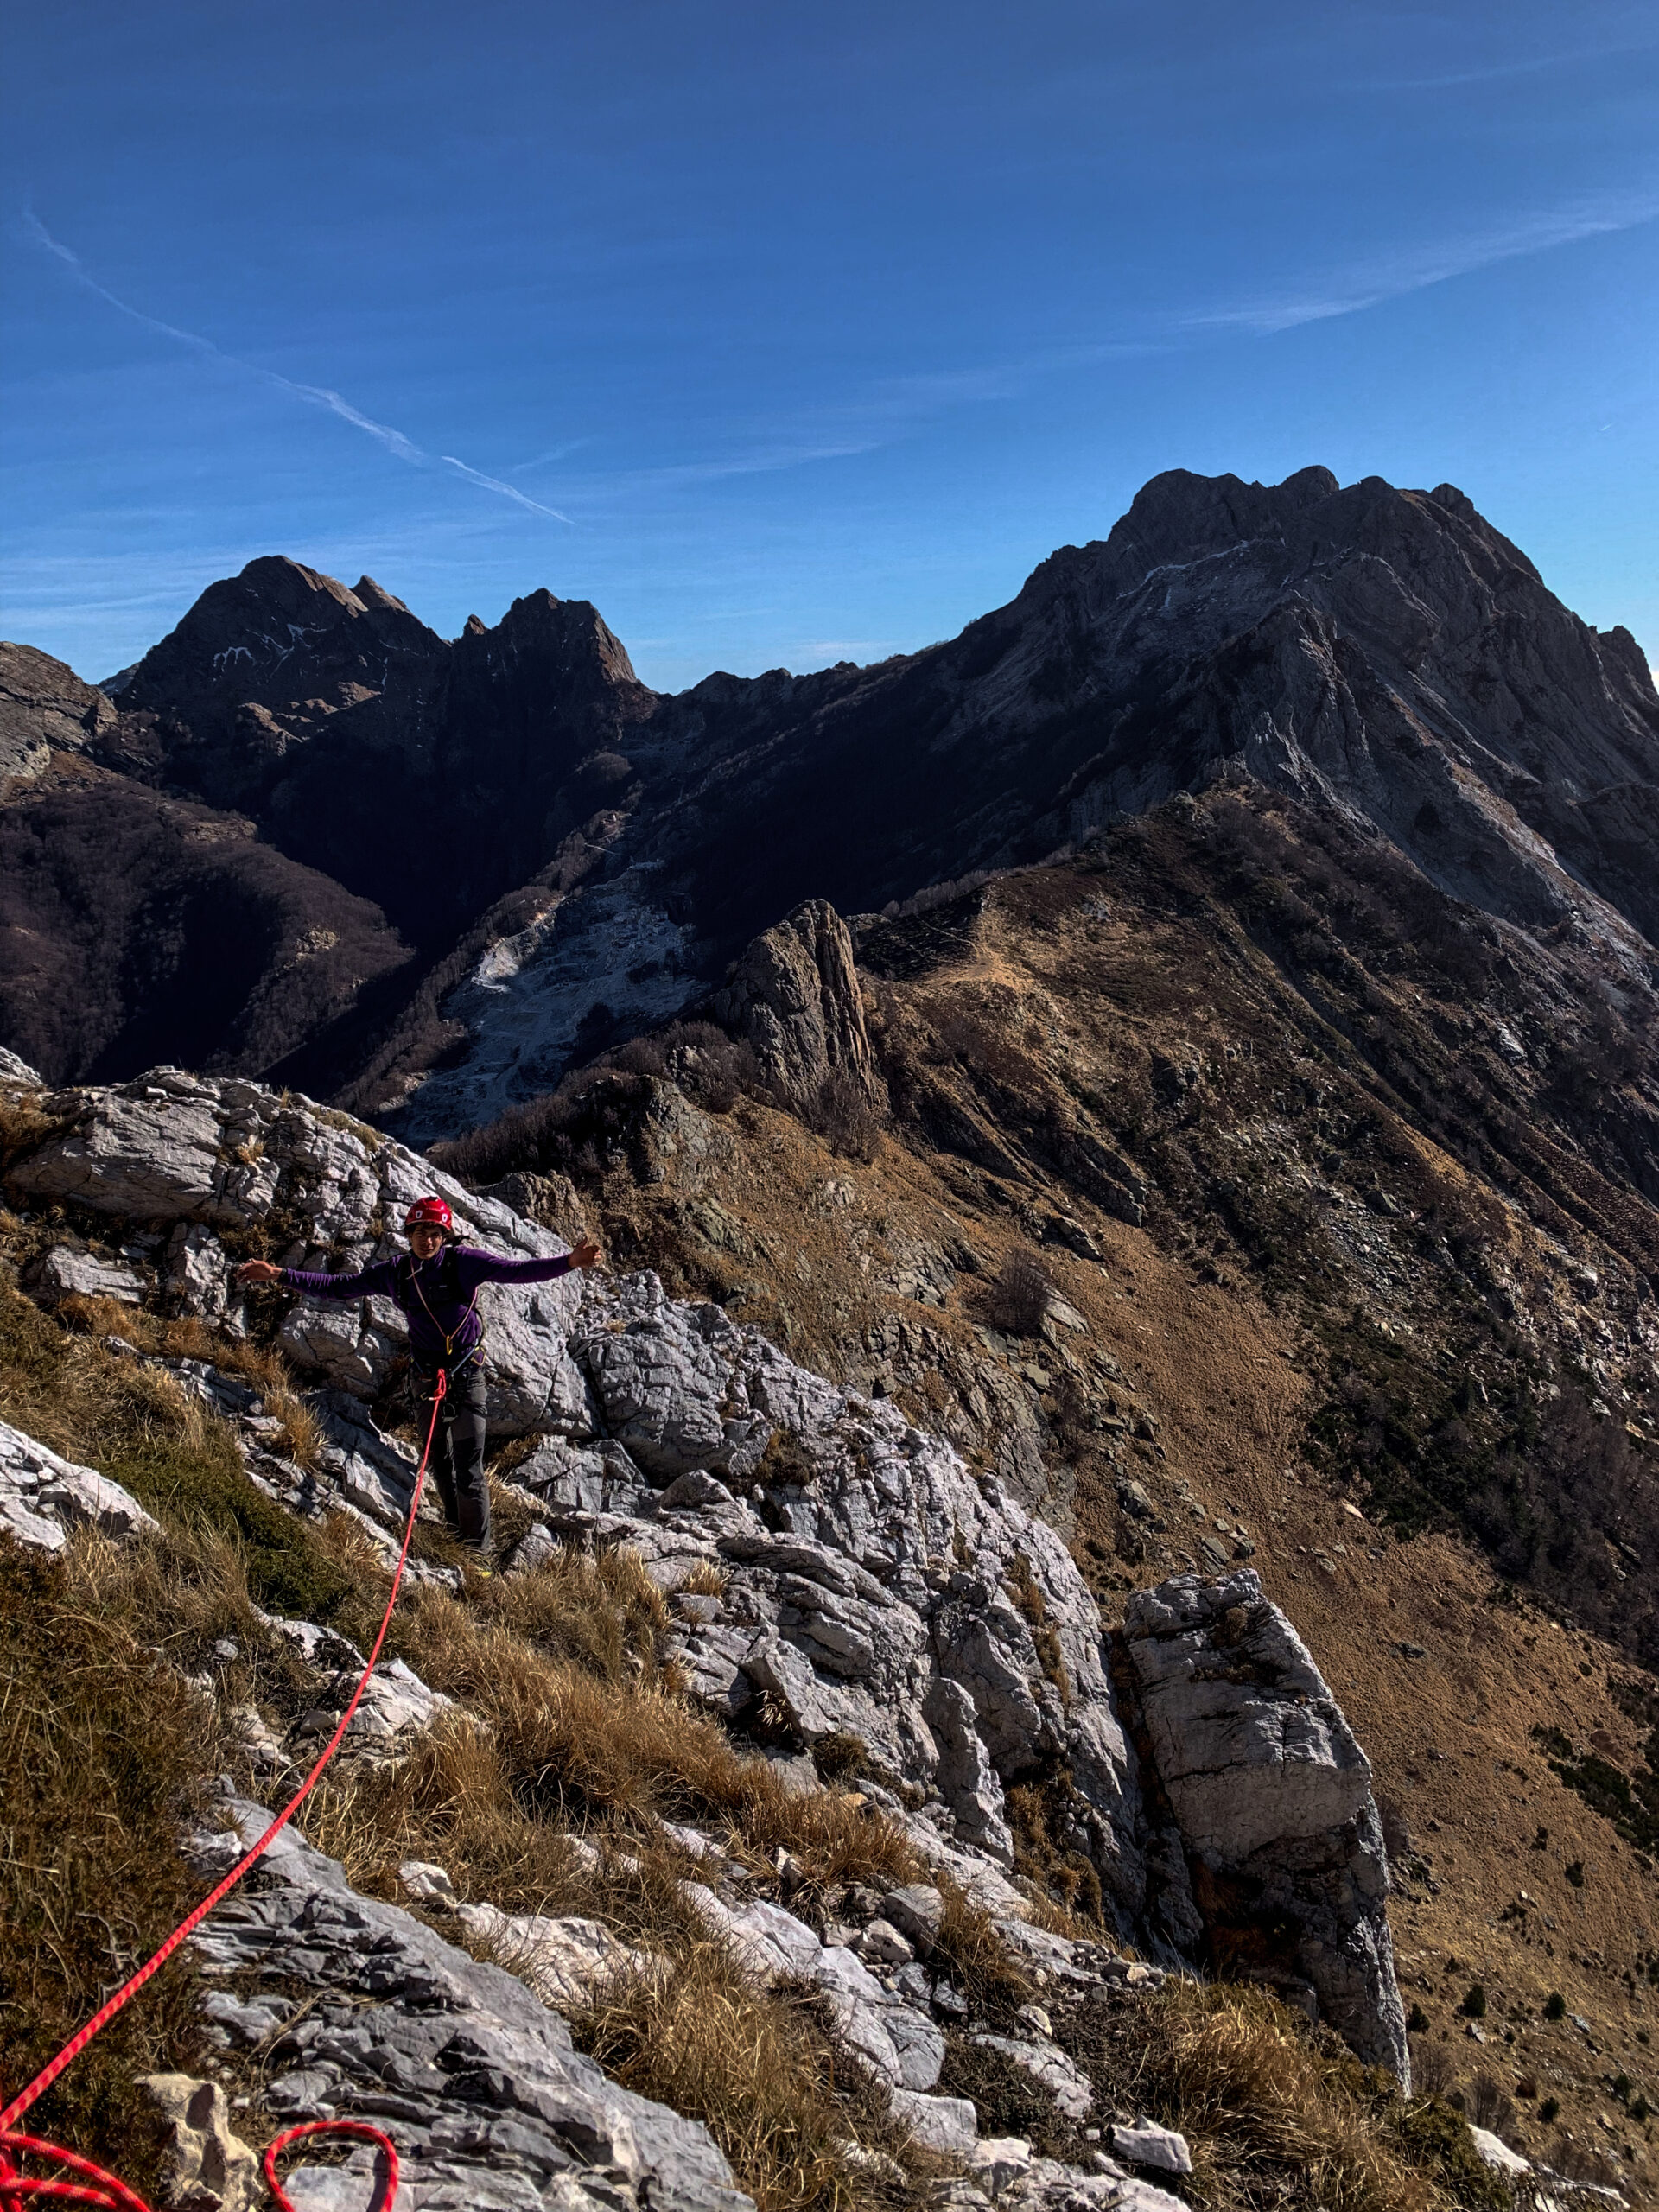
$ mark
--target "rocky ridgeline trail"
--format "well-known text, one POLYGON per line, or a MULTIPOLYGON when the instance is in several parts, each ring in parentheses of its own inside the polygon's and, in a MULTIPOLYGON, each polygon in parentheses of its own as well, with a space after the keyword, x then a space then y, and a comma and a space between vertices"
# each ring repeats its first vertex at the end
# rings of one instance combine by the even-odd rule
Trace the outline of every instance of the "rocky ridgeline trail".
MULTIPOLYGON (((889 1402, 827 1382, 715 1306, 676 1301, 648 1271, 498 1295, 489 1317, 492 1422, 511 1438, 508 1576, 530 1575, 566 1548, 632 1550, 670 1603, 672 1650, 695 1700, 793 1788, 817 1789, 826 1758, 855 1753, 862 1801, 898 1823, 930 1878, 884 1891, 852 1885, 815 1923, 762 1893, 714 1837, 682 1827, 683 1897, 757 1980, 812 1989, 914 2139, 957 2162, 953 2202, 1154 2208, 1179 2202, 1147 2174, 1181 2171, 1068 2050, 1067 2006, 1236 1957, 1367 2059, 1407 2074, 1406 2035, 1386 1916, 1387 1866, 1366 1758, 1306 1648, 1248 1566, 1136 1592, 1111 1628, 1054 1531, 889 1402), (1094 2148, 1088 2165, 1041 2158, 1023 2140, 982 2139, 974 2102, 948 2092, 955 2050, 1021 2069, 1094 2148), (1038 1996, 1015 2022, 981 2018, 932 1956, 946 1893, 973 1898, 1038 1996), (1090 1942, 1050 1933, 1015 1843, 1014 1789, 1041 1791, 1051 1834, 1097 1887, 1101 1933, 1090 1942)), ((410 2152, 414 2205, 740 2204, 728 2168, 702 2129, 620 2089, 573 2050, 563 2018, 598 1985, 650 1964, 596 1920, 459 1905, 442 1867, 410 1864, 402 1878, 422 1917, 354 1891, 338 1866, 296 1836, 213 1920, 202 1942, 212 2020, 227 2046, 259 2048, 273 2116, 378 2115, 410 2152), (462 1939, 516 1969, 474 1961, 462 1939)), ((467 1235, 508 1251, 557 1249, 551 1235, 347 1117, 254 1084, 159 1070, 128 1085, 49 1092, 15 1062, 3 1072, 16 1128, 29 1130, 7 1178, 36 1243, 29 1281, 42 1303, 75 1294, 203 1316, 229 1335, 273 1324, 236 1303, 232 1260, 256 1242, 289 1264, 353 1264, 386 1247, 388 1227, 421 1190, 442 1188, 467 1235)), ((344 1511, 385 1554, 408 1509, 414 1461, 370 1410, 400 1350, 396 1311, 293 1307, 279 1327, 289 1358, 312 1373, 319 1445, 302 1467, 247 1378, 200 1358, 167 1361, 179 1384, 231 1423, 250 1480, 308 1519, 344 1511)), ((119 1487, 10 1430, 0 1433, 0 1511, 21 1541, 52 1547, 83 1522, 130 1535, 148 1516, 119 1487)), ((270 1802, 345 1704, 360 1655, 315 1624, 266 1619, 310 1671, 314 1701, 276 1727, 251 1707, 231 1717, 270 1802)), ((403 1757, 450 1701, 400 1662, 381 1669, 346 1756, 403 1757)), ((341 2170, 315 2168, 294 2193, 308 2212, 355 2204, 341 2170)), ((247 1834, 260 1810, 236 1798, 228 1816, 247 1834)), ((194 1846, 206 1865, 228 1847, 209 1835, 194 1846)))

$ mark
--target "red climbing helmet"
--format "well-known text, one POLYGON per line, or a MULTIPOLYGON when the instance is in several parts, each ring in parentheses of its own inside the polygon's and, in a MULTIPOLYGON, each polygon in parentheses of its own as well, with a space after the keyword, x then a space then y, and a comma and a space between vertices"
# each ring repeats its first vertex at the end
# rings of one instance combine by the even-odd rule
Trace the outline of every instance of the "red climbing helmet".
POLYGON ((450 1207, 442 1198, 435 1197, 423 1197, 412 1205, 405 1218, 404 1226, 406 1231, 419 1225, 433 1225, 449 1231, 453 1227, 453 1217, 450 1207))

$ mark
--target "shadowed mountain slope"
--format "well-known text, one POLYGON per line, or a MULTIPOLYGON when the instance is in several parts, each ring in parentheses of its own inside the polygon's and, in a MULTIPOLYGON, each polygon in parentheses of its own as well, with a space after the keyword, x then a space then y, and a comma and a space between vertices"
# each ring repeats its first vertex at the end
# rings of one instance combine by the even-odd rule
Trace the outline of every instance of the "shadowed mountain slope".
POLYGON ((1436 885, 1510 922, 1587 931, 1629 977, 1645 975, 1659 913, 1649 855, 1659 815, 1659 702, 1635 640, 1582 624, 1453 486, 1417 493, 1309 468, 1274 487, 1173 472, 1152 480, 1105 540, 1053 554, 1009 603, 944 644, 869 668, 709 678, 673 699, 649 692, 594 607, 539 591, 447 644, 366 577, 353 590, 286 559, 263 559, 212 588, 124 681, 117 721, 75 741, 126 778, 251 818, 264 842, 378 906, 419 955, 406 979, 294 1040, 283 1072, 429 1138, 454 1131, 551 1086, 567 1066, 699 995, 756 932, 809 896, 868 912, 971 871, 1027 863, 1184 789, 1243 774, 1379 830, 1436 885))

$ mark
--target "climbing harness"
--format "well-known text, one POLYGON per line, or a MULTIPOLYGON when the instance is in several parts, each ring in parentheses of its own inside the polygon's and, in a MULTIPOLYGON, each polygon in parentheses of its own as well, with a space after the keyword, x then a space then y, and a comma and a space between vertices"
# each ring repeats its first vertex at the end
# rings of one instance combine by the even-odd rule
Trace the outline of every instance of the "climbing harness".
MULTIPOLYGON (((475 1314, 481 1284, 476 1287, 453 1333, 445 1332, 437 1321, 419 1281, 417 1264, 410 1255, 409 1261, 409 1281, 435 1332, 443 1338, 445 1363, 457 1371, 481 1353, 486 1332, 481 1327, 479 1337, 460 1360, 454 1360, 454 1344, 467 1323, 475 1314)), ((452 1246, 446 1254, 446 1261, 453 1256, 452 1246)))
MULTIPOLYGON (((388 1630, 407 1561, 448 1376, 442 1368, 436 1376, 431 1420, 415 1480, 407 1522, 385 1609, 363 1674, 333 1735, 296 1794, 256 1843, 173 1931, 147 1961, 105 2002, 22 2092, 0 2111, 0 2212, 23 2212, 38 2202, 108 2209, 108 2212, 150 2212, 142 2199, 122 2182, 92 2162, 43 2139, 16 2133, 16 2123, 260 1859, 308 1796, 340 1745, 371 1679, 388 1630), (20 2159, 54 2164, 73 2178, 29 2177, 15 2163, 20 2159)), ((268 2147, 264 2162, 264 2178, 281 2212, 295 2210, 276 2173, 279 2154, 301 2138, 340 2133, 373 2143, 382 2155, 384 2183, 372 2212, 392 2212, 398 2183, 398 2157, 390 2137, 364 2121, 329 2120, 306 2123, 285 2132, 268 2147)))

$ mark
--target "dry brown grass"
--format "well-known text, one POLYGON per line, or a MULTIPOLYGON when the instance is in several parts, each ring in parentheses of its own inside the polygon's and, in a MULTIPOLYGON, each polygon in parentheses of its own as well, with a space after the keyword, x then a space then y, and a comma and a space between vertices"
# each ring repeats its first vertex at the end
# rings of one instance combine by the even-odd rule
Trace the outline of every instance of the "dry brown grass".
POLYGON ((1287 2203, 1330 2212, 1447 2212, 1451 2207, 1499 2209, 1509 2197, 1476 2155, 1460 2116, 1436 2099, 1402 2100, 1389 2075, 1360 2066, 1328 2033, 1313 2034, 1263 1988, 1176 1981, 1156 1993, 1083 2009, 1073 2016, 1071 2047, 1097 2083, 1186 2135, 1194 2157, 1194 2200, 1217 2208, 1287 2203))
POLYGON ((302 1398, 284 1386, 267 1393, 264 1402, 266 1414, 280 1422, 278 1433, 271 1440, 278 1454, 307 1470, 315 1470, 319 1461, 323 1435, 315 1414, 302 1398))
POLYGON ((1432 2212, 1437 2192, 1390 2150, 1365 2105, 1255 1992, 1215 1988, 1178 1992, 1162 2007, 1163 2044, 1150 2062, 1176 2091, 1181 2120, 1201 2171, 1257 2166, 1294 2168, 1305 2176, 1309 2195, 1334 2212, 1432 2212))
POLYGON ((34 1097, 10 1089, 0 1092, 0 1173, 8 1172, 13 1161, 38 1147, 67 1125, 43 1111, 34 1097))
MULTIPOLYGON (((267 1609, 320 1621, 354 1617, 358 1586, 312 1529, 255 1489, 244 1472, 233 1433, 165 1370, 109 1351, 101 1341, 105 1320, 125 1323, 128 1342, 145 1319, 134 1309, 100 1300, 63 1301, 72 1327, 62 1327, 22 1297, 0 1269, 0 1415, 72 1459, 92 1465, 125 1486, 187 1543, 191 1531, 210 1528, 238 1543, 254 1596, 267 1609)), ((283 1370, 250 1350, 243 1354, 266 1389, 283 1370)), ((198 1324, 157 1324, 162 1334, 188 1327, 186 1356, 196 1356, 198 1324)), ((231 1351, 209 1340, 212 1350, 231 1364, 231 1351)))
POLYGON ((633 1554, 618 1551, 591 1561, 569 1554, 544 1571, 488 1584, 473 1609, 430 1591, 417 1594, 399 1628, 400 1648, 429 1682, 463 1701, 490 1729, 515 1803, 530 1817, 580 1829, 620 1821, 646 1830, 654 1816, 696 1820, 720 1835, 736 1856, 769 1872, 780 1848, 791 1852, 808 1883, 822 1890, 852 1880, 887 1885, 916 1877, 917 1861, 899 1828, 834 1795, 791 1795, 766 1761, 743 1756, 713 1720, 695 1711, 676 1691, 664 1665, 668 1618, 664 1602, 633 1554))
MULTIPOLYGON (((110 1553, 100 1538, 82 1536, 66 1557, 35 1554, 0 1540, 0 2037, 7 2092, 19 2089, 177 1923, 201 1891, 176 1851, 176 1822, 194 1803, 199 1778, 217 1771, 225 1751, 210 1707, 148 1649, 130 1623, 104 1611, 89 1567, 110 1553)), ((174 1960, 30 2113, 27 2126, 108 2162, 148 2196, 156 2179, 156 2140, 133 2081, 158 2068, 199 2071, 205 2054, 189 1967, 174 1960)))
POLYGON ((705 1943, 685 1953, 671 1976, 645 1974, 612 1983, 572 2024, 576 2041, 626 2087, 703 2120, 760 2212, 855 2212, 855 2208, 916 2203, 924 2167, 885 2113, 886 2098, 825 2034, 810 2000, 794 1992, 759 1988, 720 1948, 705 1943), (857 2146, 901 2157, 911 2171, 887 2180, 856 2159, 857 2146))
POLYGON ((728 1579, 724 1572, 711 1560, 701 1559, 695 1562, 690 1572, 677 1587, 677 1592, 723 1599, 728 1586, 728 1579))
POLYGON ((255 1704, 282 1726, 315 1703, 315 1680, 292 1645, 264 1624, 249 1586, 250 1549, 233 1531, 227 1534, 203 1518, 192 1518, 154 1535, 117 1546, 82 1536, 73 1548, 73 1589, 86 1611, 135 1636, 183 1675, 212 1673, 221 1707, 255 1704), (214 1648, 227 1640, 236 1644, 238 1656, 227 1663, 214 1648))
POLYGON ((57 1309, 58 1321, 78 1334, 97 1338, 116 1336, 142 1351, 169 1360, 194 1359, 243 1378, 262 1394, 265 1413, 283 1424, 275 1447, 306 1469, 315 1465, 322 1436, 315 1416, 292 1386, 289 1371, 279 1350, 223 1335, 198 1316, 188 1315, 169 1319, 110 1298, 75 1294, 61 1300, 57 1309))

